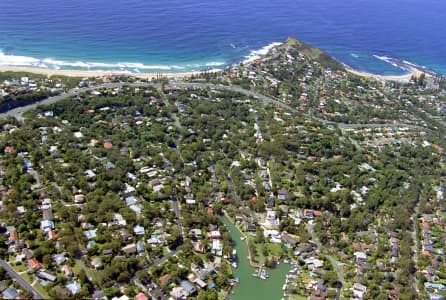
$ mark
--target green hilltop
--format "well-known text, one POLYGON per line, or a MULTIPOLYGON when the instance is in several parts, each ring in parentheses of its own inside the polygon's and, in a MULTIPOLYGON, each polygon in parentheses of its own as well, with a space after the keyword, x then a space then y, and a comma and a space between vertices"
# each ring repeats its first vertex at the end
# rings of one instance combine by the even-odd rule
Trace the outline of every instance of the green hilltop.
POLYGON ((305 43, 295 38, 289 37, 285 43, 280 46, 285 48, 288 50, 296 50, 308 57, 314 60, 319 62, 322 66, 334 69, 335 70, 345 70, 344 66, 335 59, 332 56, 320 49, 305 43))

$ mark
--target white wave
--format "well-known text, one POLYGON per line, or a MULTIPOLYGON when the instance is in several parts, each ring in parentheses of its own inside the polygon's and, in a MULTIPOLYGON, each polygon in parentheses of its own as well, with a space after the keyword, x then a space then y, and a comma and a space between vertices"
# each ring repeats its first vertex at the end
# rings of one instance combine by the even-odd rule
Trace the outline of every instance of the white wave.
POLYGON ((355 58, 359 58, 359 55, 354 53, 351 53, 350 55, 355 58))
POLYGON ((282 44, 283 43, 274 42, 260 49, 251 51, 251 52, 249 55, 245 56, 245 61, 244 59, 243 63, 248 63, 260 58, 265 55, 273 48, 282 44))
POLYGON ((40 60, 32 57, 13 55, 6 55, 2 52, 0 52, 0 65, 6 65, 19 66, 17 65, 26 66, 32 66, 40 64, 40 60))
POLYGON ((209 62, 204 65, 208 67, 215 66, 221 66, 225 64, 224 62, 209 62))
POLYGON ((416 67, 417 65, 413 63, 406 60, 403 60, 404 63, 408 65, 416 67))
POLYGON ((373 55, 375 58, 383 61, 391 65, 396 68, 401 69, 401 70, 410 72, 410 66, 416 66, 416 65, 407 61, 401 60, 386 56, 383 56, 373 55))
POLYGON ((372 56, 378 59, 383 61, 388 62, 392 60, 392 58, 387 56, 382 56, 374 55, 372 56))
POLYGON ((192 69, 190 68, 200 69, 208 67, 217 67, 225 65, 225 63, 220 61, 213 61, 209 62, 180 65, 148 65, 137 62, 124 62, 110 63, 100 62, 78 61, 69 61, 50 58, 46 58, 40 59, 32 57, 15 55, 7 55, 0 51, 0 66, 11 66, 32 67, 36 67, 48 69, 76 69, 98 71, 102 70, 107 71, 126 71, 133 70, 137 72, 141 72, 153 70, 162 70, 166 71, 192 69))

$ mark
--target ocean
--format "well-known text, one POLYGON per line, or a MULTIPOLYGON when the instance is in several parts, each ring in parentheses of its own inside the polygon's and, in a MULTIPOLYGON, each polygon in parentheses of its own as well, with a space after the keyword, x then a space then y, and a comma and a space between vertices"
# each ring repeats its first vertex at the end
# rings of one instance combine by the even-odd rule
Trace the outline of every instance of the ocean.
POLYGON ((181 72, 220 68, 249 59, 265 52, 268 45, 284 41, 288 37, 295 37, 324 50, 340 61, 356 69, 382 75, 401 74, 407 72, 387 62, 386 57, 408 61, 438 73, 446 75, 446 45, 445 20, 446 2, 441 0, 274 0, 207 0, 167 0, 161 1, 143 0, 30 0, 0 0, 0 65, 29 66, 58 69, 94 70, 136 72, 181 72))

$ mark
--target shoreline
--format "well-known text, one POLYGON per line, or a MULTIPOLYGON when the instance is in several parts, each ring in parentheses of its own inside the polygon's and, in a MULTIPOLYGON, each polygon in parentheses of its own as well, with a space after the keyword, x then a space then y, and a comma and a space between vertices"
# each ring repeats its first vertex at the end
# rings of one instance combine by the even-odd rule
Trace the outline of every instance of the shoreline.
POLYGON ((414 74, 415 76, 415 72, 411 71, 410 73, 401 75, 380 75, 357 70, 351 68, 347 66, 345 66, 346 71, 352 74, 363 77, 374 79, 384 80, 388 81, 409 82, 411 79, 414 74))
POLYGON ((415 66, 406 64, 400 66, 408 71, 408 74, 396 75, 380 75, 367 72, 363 71, 356 70, 345 64, 343 64, 347 72, 356 75, 363 77, 381 80, 390 81, 395 81, 399 82, 408 83, 412 78, 414 76, 418 78, 422 74, 424 73, 426 77, 430 78, 434 77, 434 73, 427 70, 424 70, 415 66))
MULTIPOLYGON (((101 77, 120 76, 124 76, 135 77, 141 79, 145 79, 149 80, 158 78, 160 74, 163 77, 174 79, 177 78, 184 78, 203 73, 198 71, 184 72, 175 73, 171 72, 161 73, 163 72, 145 73, 119 72, 111 71, 97 71, 75 70, 60 70, 32 67, 8 66, 0 66, 0 72, 5 72, 9 71, 14 72, 22 72, 40 74, 45 75, 49 77, 55 75, 71 77, 101 77)), ((208 70, 211 71, 221 71, 216 69, 214 70, 208 70)))
MULTIPOLYGON (((157 79, 161 76, 162 77, 172 79, 182 79, 203 73, 203 71, 178 72, 166 72, 140 73, 113 71, 100 71, 78 70, 60 70, 26 66, 0 66, 0 72, 8 72, 6 71, 32 73, 45 75, 49 77, 55 75, 71 77, 102 77, 125 76, 148 80, 157 79)), ((375 74, 364 71, 357 70, 344 63, 341 62, 347 72, 359 76, 378 80, 393 81, 407 83, 411 80, 412 76, 419 77, 423 72, 428 77, 432 78, 436 74, 430 71, 422 69, 412 64, 400 63, 401 67, 408 71, 408 73, 400 75, 383 75, 375 74)), ((224 69, 212 69, 208 72, 220 72, 224 69)))
POLYGON ((232 224, 245 239, 243 242, 245 243, 249 254, 248 258, 249 264, 250 266, 254 268, 258 268, 262 266, 253 262, 251 252, 249 248, 248 242, 249 240, 248 238, 238 226, 233 222, 228 213, 224 210, 223 213, 224 213, 224 217, 226 217, 228 221, 232 224))

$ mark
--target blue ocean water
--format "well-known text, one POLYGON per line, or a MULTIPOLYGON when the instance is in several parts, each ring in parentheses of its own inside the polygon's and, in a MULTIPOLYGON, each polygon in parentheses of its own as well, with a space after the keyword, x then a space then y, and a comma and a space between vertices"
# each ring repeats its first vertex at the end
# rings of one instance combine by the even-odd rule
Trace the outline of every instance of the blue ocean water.
POLYGON ((446 45, 445 20, 446 2, 441 0, 274 0, 166 0, 162 1, 144 0, 31 0, 0 0, 0 65, 28 65, 62 69, 117 70, 135 72, 177 72, 221 67, 239 62, 259 52, 254 52, 274 42, 281 42, 292 36, 323 49, 339 60, 357 69, 377 74, 400 74, 406 72, 380 59, 382 55, 412 62, 439 73, 446 74, 446 45))

